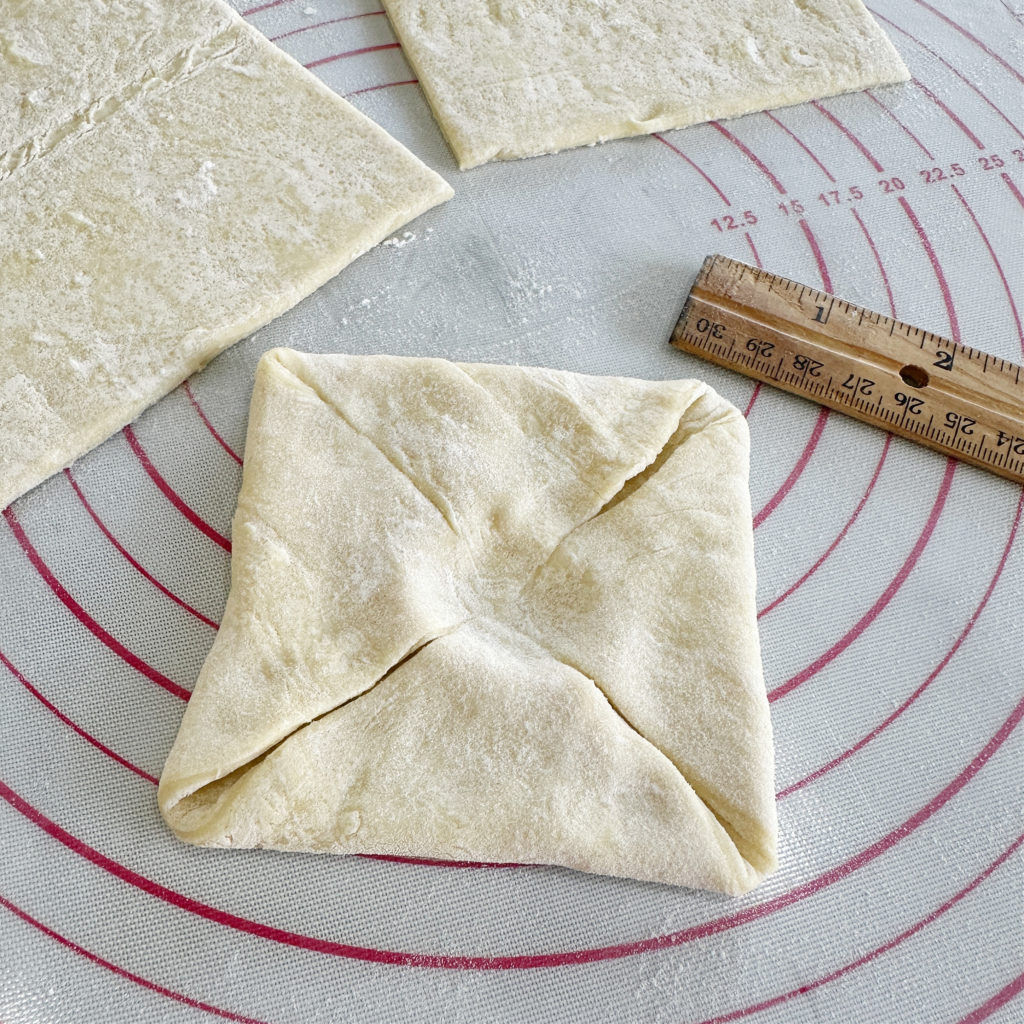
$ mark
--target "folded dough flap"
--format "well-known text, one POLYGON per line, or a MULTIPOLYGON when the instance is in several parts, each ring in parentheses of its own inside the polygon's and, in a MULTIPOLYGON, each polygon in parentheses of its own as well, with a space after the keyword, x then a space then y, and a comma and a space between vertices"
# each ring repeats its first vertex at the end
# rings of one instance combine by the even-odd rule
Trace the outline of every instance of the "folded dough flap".
POLYGON ((777 834, 772 736, 758 641, 750 499, 747 482, 749 442, 745 419, 730 405, 709 392, 690 408, 653 466, 628 483, 601 513, 567 535, 523 593, 524 619, 542 644, 592 677, 627 721, 672 761, 727 830, 744 857, 761 872, 775 868, 777 834))
POLYGON ((425 646, 363 696, 302 729, 220 791, 214 786, 192 798, 205 804, 190 830, 179 826, 188 820, 188 807, 172 812, 182 837, 201 844, 546 864, 739 894, 754 886, 761 876, 739 856, 731 839, 672 764, 621 719, 593 683, 514 630, 475 620, 425 646))
POLYGON ((180 837, 198 843, 549 863, 734 892, 744 891, 775 865, 771 737, 757 645, 745 421, 700 382, 595 378, 554 371, 391 357, 313 356, 275 349, 261 359, 252 403, 243 480, 233 532, 232 586, 223 621, 160 781, 160 809, 180 837))
POLYGON ((397 471, 411 479, 465 545, 476 571, 466 577, 474 599, 497 601, 501 593, 484 593, 488 587, 519 586, 569 530, 594 515, 625 481, 650 464, 669 439, 687 409, 708 389, 694 380, 655 382, 626 378, 589 376, 544 368, 454 363, 442 359, 377 356, 309 356, 281 349, 273 357, 315 392, 352 428, 373 441, 397 471))
POLYGON ((630 379, 588 377, 555 371, 383 356, 309 356, 281 348, 267 353, 259 364, 251 407, 242 486, 233 527, 232 587, 221 626, 164 772, 161 802, 218 779, 258 756, 297 727, 364 690, 424 639, 438 635, 472 614, 492 614, 496 603, 504 608, 567 532, 590 517, 633 476, 654 459, 704 385, 690 380, 660 384, 630 379))
POLYGON ((413 483, 395 471, 375 444, 355 431, 272 354, 260 362, 251 403, 242 485, 233 524, 232 585, 218 634, 198 680, 160 782, 160 804, 165 810, 189 793, 246 765, 300 726, 366 690, 425 640, 443 633, 469 616, 456 594, 450 566, 457 560, 457 537, 413 483))

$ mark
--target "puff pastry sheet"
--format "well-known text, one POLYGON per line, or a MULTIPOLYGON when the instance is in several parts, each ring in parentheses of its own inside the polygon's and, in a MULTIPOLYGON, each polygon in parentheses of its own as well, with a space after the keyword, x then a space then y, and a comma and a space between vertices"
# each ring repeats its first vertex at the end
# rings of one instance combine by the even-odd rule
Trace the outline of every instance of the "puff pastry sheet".
POLYGON ((221 628, 199 678, 160 782, 158 803, 178 836, 194 844, 546 864, 733 893, 751 889, 776 863, 772 740, 756 630, 746 421, 703 383, 591 377, 550 370, 383 356, 309 356, 278 348, 262 357, 252 400, 243 481, 233 528, 232 584, 221 628))
POLYGON ((382 0, 444 134, 463 169, 495 159, 525 157, 621 137, 656 132, 908 79, 910 75, 894 48, 859 0, 558 0, 382 0))
POLYGON ((247 25, 219 0, 148 0, 144 3, 28 3, 0 1, 0 508, 114 432, 226 347, 283 312, 401 225, 452 194, 445 182, 380 129, 247 25))

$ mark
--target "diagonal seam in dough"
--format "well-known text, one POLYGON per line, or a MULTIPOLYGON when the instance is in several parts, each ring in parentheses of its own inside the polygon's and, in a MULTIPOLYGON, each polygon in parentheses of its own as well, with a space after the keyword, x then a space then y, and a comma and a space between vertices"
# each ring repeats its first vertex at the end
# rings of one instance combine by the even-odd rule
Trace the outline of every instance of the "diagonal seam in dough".
MULTIPOLYGON (((467 609, 467 617, 444 631, 418 642, 374 681, 357 693, 307 719, 231 773, 236 780, 253 770, 268 756, 308 726, 342 710, 390 677, 397 669, 413 659, 432 642, 459 629, 472 619, 492 622, 505 637, 494 640, 511 654, 529 645, 553 666, 559 665, 594 687, 616 718, 651 752, 662 758, 665 771, 675 773, 708 827, 716 831, 722 851, 731 848, 734 855, 757 874, 772 869, 759 845, 758 833, 743 828, 742 815, 736 816, 727 799, 703 780, 699 764, 695 767, 683 757, 670 755, 631 721, 609 695, 610 690, 567 657, 548 646, 550 641, 530 635, 533 626, 527 612, 530 586, 552 562, 552 558, 574 532, 609 512, 655 479, 673 455, 693 439, 738 418, 739 413, 714 401, 701 403, 709 391, 705 387, 689 400, 683 399, 666 416, 631 467, 628 461, 620 463, 615 473, 604 475, 605 487, 595 487, 583 519, 566 532, 536 569, 521 572, 527 581, 511 600, 472 602, 467 609)), ((298 368, 280 359, 274 361, 295 388, 316 397, 361 439, 369 442, 441 515, 460 541, 465 541, 442 506, 405 468, 380 444, 357 428, 346 413, 298 368)), ((656 483, 653 504, 656 516, 678 514, 679 509, 669 508, 670 496, 656 483)), ((458 366, 467 381, 494 399, 492 391, 458 366)), ((185 800, 198 792, 182 793, 185 800)), ((208 795, 217 799, 213 786, 208 795)))
POLYGON ((544 559, 533 571, 520 588, 519 595, 523 596, 546 568, 562 547, 574 533, 586 526, 630 496, 657 473, 664 463, 692 437, 728 419, 733 414, 729 408, 701 423, 695 425, 683 439, 675 444, 671 443, 683 427, 687 414, 708 393, 706 388, 694 396, 691 402, 680 413, 678 418, 653 456, 642 465, 638 464, 622 482, 618 489, 594 512, 569 529, 554 545, 544 559))
POLYGON ((241 44, 240 25, 228 23, 222 26, 215 33, 176 52, 158 68, 151 68, 140 78, 125 84, 116 92, 98 97, 61 123, 53 126, 0 155, 0 182, 35 160, 47 156, 64 142, 87 134, 142 94, 161 87, 171 88, 236 51, 241 44))
MULTIPOLYGON (((556 654, 549 648, 519 628, 495 618, 505 628, 532 646, 542 651, 554 662, 570 670, 591 684, 603 697, 611 711, 644 743, 670 763, 679 776, 724 832, 742 859, 757 870, 744 851, 744 844, 730 823, 717 811, 704 788, 693 781, 687 771, 638 729, 620 709, 601 685, 578 666, 565 658, 556 654)), ((247 761, 235 767, 230 774, 238 778, 255 768, 278 749, 313 724, 343 709, 364 697, 436 641, 450 635, 471 621, 471 617, 416 643, 379 677, 362 691, 319 713, 301 724, 247 761)), ((194 797, 203 787, 187 795, 194 797)))
POLYGON ((756 865, 749 859, 745 850, 746 845, 737 834, 735 828, 716 809, 705 788, 692 780, 688 771, 680 765, 638 729, 621 710, 598 681, 586 673, 578 666, 557 654, 536 639, 511 626, 516 632, 545 652, 552 660, 573 671, 593 685, 605 699, 611 709, 633 733, 670 763, 699 801, 721 827, 741 858, 757 870, 756 865))
POLYGON ((470 620, 465 619, 427 638, 422 638, 414 643, 407 652, 399 658, 376 679, 359 692, 349 697, 303 722, 262 750, 233 768, 226 774, 184 794, 182 800, 194 797, 208 786, 230 775, 239 778, 256 767, 283 745, 313 724, 342 709, 365 696, 394 674, 399 669, 434 642, 454 632, 470 620))
POLYGON ((351 430, 372 445, 391 466, 409 482, 418 493, 436 509, 456 536, 462 537, 454 522, 454 514, 442 496, 436 492, 432 495, 425 486, 414 478, 409 471, 399 461, 372 438, 357 428, 345 414, 322 389, 313 382, 304 378, 293 368, 285 365, 278 359, 278 365, 298 383, 310 391, 351 430))

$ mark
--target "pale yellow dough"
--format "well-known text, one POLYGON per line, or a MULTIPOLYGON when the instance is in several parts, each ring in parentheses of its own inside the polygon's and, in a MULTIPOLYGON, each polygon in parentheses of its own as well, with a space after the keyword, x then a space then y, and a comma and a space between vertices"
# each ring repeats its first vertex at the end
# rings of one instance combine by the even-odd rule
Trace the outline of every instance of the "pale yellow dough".
POLYGON ((437 120, 463 169, 492 160, 532 156, 621 137, 656 132, 909 79, 903 60, 859 0, 429 0, 382 0, 437 120))
POLYGON ((280 314, 402 224, 453 194, 446 183, 388 135, 247 25, 220 0, 148 0, 144 3, 34 3, 0 0, 0 508, 110 435, 223 349, 280 314))
POLYGON ((242 487, 233 528, 232 585, 222 623, 159 783, 160 810, 179 837, 198 844, 562 865, 581 870, 742 894, 776 864, 773 749, 756 629, 747 427, 740 413, 700 382, 591 377, 550 370, 383 356, 308 356, 279 348, 260 360, 251 408, 242 487))

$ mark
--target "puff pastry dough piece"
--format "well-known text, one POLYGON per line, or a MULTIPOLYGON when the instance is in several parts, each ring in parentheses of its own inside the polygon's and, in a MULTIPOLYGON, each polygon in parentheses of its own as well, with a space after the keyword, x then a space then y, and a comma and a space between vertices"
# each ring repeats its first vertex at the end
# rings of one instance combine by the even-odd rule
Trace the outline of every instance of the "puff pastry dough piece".
POLYGON ((701 0, 560 0, 382 0, 405 52, 462 169, 492 160, 531 156, 621 137, 656 132, 909 79, 903 60, 859 0, 734 0, 711 3, 701 0))
POLYGON ((242 487, 233 528, 232 585, 220 631, 199 678, 159 785, 160 810, 180 838, 203 845, 559 864, 582 870, 738 893, 751 889, 776 863, 772 741, 756 629, 746 424, 739 412, 699 382, 590 377, 550 370, 383 356, 313 356, 273 349, 259 363, 251 409, 242 487))
POLYGON ((37 4, 0 1, 0 457, 0 508, 114 432, 226 347, 283 312, 395 229, 452 194, 446 183, 383 131, 215 0, 155 0, 134 4, 37 4))

